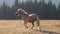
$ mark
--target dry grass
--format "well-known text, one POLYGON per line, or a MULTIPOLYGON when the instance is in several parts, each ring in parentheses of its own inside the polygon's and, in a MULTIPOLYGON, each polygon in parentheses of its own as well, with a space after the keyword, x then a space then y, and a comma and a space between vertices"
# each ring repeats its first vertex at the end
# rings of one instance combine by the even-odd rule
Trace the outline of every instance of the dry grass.
POLYGON ((37 31, 36 28, 36 23, 33 31, 31 28, 30 30, 31 24, 28 24, 29 28, 30 29, 24 29, 23 21, 21 20, 0 20, 0 34, 60 34, 60 20, 41 20, 40 22, 41 26, 41 30, 43 31, 37 31))

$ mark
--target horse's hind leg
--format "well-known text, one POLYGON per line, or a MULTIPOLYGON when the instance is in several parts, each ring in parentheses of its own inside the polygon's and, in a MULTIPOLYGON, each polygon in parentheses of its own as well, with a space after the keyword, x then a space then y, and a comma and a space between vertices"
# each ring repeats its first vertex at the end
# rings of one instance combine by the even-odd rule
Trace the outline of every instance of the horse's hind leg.
POLYGON ((32 30, 34 26, 34 22, 32 22, 32 26, 31 28, 32 30))

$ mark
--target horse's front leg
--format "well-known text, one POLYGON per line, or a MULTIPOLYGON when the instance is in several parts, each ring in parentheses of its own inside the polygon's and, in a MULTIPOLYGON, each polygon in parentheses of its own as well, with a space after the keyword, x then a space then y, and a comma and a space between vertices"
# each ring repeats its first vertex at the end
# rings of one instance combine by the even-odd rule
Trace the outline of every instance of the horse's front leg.
POLYGON ((27 21, 24 21, 25 30, 27 27, 28 29, 27 25, 27 21))

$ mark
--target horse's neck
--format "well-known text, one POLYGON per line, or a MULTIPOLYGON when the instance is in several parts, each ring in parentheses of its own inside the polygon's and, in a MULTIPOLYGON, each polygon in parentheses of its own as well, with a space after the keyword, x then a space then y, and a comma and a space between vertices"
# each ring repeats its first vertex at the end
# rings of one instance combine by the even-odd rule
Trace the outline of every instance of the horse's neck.
POLYGON ((28 14, 23 14, 22 17, 28 16, 28 14))
POLYGON ((23 11, 22 15, 21 15, 23 18, 28 17, 29 14, 27 12, 23 11))
POLYGON ((29 16, 27 13, 26 15, 22 16, 22 18, 23 20, 29 16))
POLYGON ((25 12, 21 15, 24 17, 24 16, 28 16, 28 14, 29 13, 25 12))

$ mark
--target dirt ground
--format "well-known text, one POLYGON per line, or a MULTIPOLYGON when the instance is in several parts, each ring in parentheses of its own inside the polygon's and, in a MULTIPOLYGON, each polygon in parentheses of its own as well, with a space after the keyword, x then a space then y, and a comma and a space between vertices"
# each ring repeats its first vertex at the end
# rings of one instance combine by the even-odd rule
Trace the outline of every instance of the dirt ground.
POLYGON ((31 25, 32 27, 31 23, 28 23, 28 27, 30 28, 26 29, 24 28, 23 21, 21 20, 0 20, 0 34, 60 34, 60 20, 40 20, 40 23, 41 31, 37 30, 36 21, 35 24, 34 29, 31 29, 31 25))

